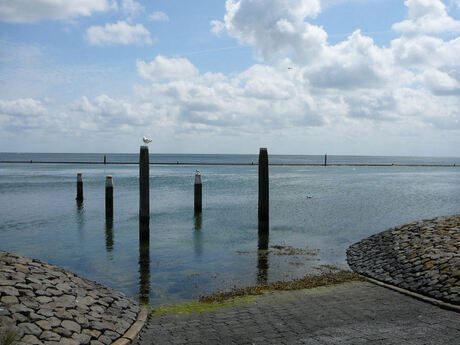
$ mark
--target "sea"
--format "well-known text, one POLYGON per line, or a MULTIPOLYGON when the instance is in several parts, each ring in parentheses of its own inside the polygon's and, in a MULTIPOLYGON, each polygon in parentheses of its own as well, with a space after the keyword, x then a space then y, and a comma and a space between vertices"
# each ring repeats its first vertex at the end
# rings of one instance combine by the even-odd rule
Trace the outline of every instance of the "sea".
POLYGON ((0 153, 0 169, 0 249, 52 263, 87 278, 121 291, 134 298, 154 305, 189 301, 208 294, 256 284, 300 278, 306 275, 315 275, 334 268, 347 269, 346 249, 358 240, 410 221, 460 213, 460 157, 413 157, 327 156, 327 164, 346 164, 323 166, 325 156, 291 155, 269 155, 270 164, 288 164, 270 166, 270 247, 268 252, 257 251, 258 213, 258 155, 246 155, 150 154, 150 178, 150 244, 146 247, 139 244, 139 168, 137 164, 109 164, 138 162, 138 154, 106 154, 108 164, 90 164, 103 162, 104 154, 70 153, 0 153), (195 170, 201 171, 203 182, 203 213, 195 217, 193 207, 195 170), (114 219, 105 219, 105 177, 112 174, 114 181, 114 219), (83 173, 84 203, 76 203, 76 173, 83 173), (319 164, 315 166, 304 166, 300 164, 319 164), (215 162, 221 165, 204 165, 215 162))

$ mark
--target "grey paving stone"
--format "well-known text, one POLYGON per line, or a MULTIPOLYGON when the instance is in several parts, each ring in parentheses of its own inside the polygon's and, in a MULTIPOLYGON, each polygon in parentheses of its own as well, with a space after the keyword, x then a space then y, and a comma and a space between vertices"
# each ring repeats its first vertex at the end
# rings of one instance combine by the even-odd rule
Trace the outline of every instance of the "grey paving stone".
POLYGON ((179 315, 163 315, 150 318, 135 344, 139 345, 156 344, 247 344, 335 344, 359 345, 364 344, 407 344, 417 338, 420 344, 457 345, 454 341, 460 338, 460 313, 448 311, 385 288, 365 282, 343 284, 338 286, 279 293, 259 297, 255 303, 224 308, 199 314, 179 315))

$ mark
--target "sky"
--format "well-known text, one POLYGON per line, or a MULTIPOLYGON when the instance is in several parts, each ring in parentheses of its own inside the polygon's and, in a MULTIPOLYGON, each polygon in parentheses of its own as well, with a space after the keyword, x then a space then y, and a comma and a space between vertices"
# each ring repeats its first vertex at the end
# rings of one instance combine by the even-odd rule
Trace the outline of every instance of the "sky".
POLYGON ((154 1, 110 0, 0 0, 0 152, 138 152, 142 136, 151 137, 150 153, 257 153, 260 146, 274 154, 300 154, 460 156, 460 0, 158 0, 154 1))

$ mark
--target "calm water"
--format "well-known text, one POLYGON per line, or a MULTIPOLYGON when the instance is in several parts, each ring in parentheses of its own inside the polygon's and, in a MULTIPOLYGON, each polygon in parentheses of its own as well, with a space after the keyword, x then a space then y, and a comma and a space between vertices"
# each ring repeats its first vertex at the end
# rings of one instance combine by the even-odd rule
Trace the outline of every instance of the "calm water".
MULTIPOLYGON (((150 170, 151 222, 150 251, 139 250, 138 235, 138 167, 134 165, 0 164, 0 248, 50 262, 134 296, 145 290, 149 291, 151 304, 184 301, 221 289, 252 284, 258 281, 287 279, 317 272, 325 264, 346 267, 345 250, 352 243, 367 236, 410 221, 460 212, 460 168, 392 167, 270 167, 270 244, 291 246, 309 250, 293 256, 278 255, 279 249, 273 249, 266 258, 257 255, 257 166, 152 166, 150 170), (203 217, 197 220, 193 215, 193 175, 197 167, 203 173, 203 217), (105 175, 114 175, 114 224, 106 223, 104 209, 105 175), (85 201, 79 207, 75 201, 76 172, 83 172, 85 201)), ((350 163, 460 164, 460 158, 362 157, 329 156, 328 162, 350 163)), ((152 155, 151 162, 220 162, 245 163, 258 160, 256 155, 152 155)), ((102 161, 102 154, 11 154, 0 154, 0 160, 47 160, 102 161)), ((323 156, 270 156, 270 161, 290 163, 306 162, 321 163, 323 156)), ((108 155, 108 161, 137 161, 137 155, 108 155)))

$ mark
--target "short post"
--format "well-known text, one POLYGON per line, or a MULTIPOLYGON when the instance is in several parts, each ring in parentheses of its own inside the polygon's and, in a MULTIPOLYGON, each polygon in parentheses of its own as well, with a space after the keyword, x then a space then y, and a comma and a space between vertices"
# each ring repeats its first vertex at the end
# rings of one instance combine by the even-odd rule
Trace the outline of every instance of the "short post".
POLYGON ((258 235, 259 239, 258 248, 264 250, 268 250, 269 234, 269 178, 268 157, 268 153, 266 148, 260 148, 259 159, 259 188, 258 192, 259 196, 258 203, 258 235))
POLYGON ((106 177, 105 198, 106 218, 112 218, 113 216, 113 177, 109 175, 107 176, 106 177))
POLYGON ((194 211, 195 215, 197 215, 202 213, 202 179, 201 174, 197 169, 196 172, 194 186, 194 211))
POLYGON ((105 154, 104 156, 104 165, 108 164, 107 163, 107 158, 105 154))
POLYGON ((325 154, 324 162, 324 166, 327 166, 327 154, 325 154))
POLYGON ((81 173, 77 173, 77 194, 76 199, 78 202, 82 202, 83 200, 83 186, 82 175, 81 173))
POLYGON ((139 193, 140 197, 139 210, 139 235, 141 241, 149 241, 149 223, 150 217, 149 194, 149 151, 147 146, 140 146, 139 167, 139 193))

